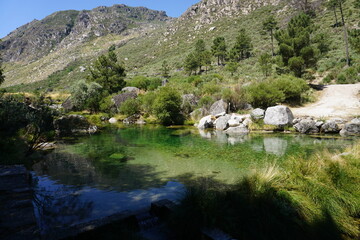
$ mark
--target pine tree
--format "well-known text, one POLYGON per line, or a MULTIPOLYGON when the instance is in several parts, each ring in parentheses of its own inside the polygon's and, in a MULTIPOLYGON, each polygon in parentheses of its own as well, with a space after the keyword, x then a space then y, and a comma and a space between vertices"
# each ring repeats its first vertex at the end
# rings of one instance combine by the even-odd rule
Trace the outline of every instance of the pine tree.
POLYGON ((217 65, 224 64, 225 61, 227 56, 227 48, 226 44, 225 39, 224 37, 218 37, 213 40, 213 44, 211 48, 212 54, 214 56, 217 58, 217 65))
POLYGON ((275 37, 278 41, 279 45, 279 51, 282 57, 284 65, 294 72, 296 76, 301 77, 303 70, 307 67, 315 67, 317 60, 316 55, 316 51, 311 43, 310 37, 314 30, 314 26, 309 15, 302 13, 291 19, 288 25, 287 29, 276 32, 275 37))
POLYGON ((114 51, 109 51, 107 55, 101 55, 94 63, 90 70, 90 74, 87 79, 91 82, 96 82, 102 86, 102 88, 110 94, 120 91, 125 85, 124 77, 126 76, 124 66, 120 63, 119 63, 116 55, 114 51))
POLYGON ((184 68, 186 72, 190 75, 195 71, 195 74, 198 67, 199 67, 198 63, 197 58, 194 54, 195 53, 190 53, 186 58, 184 64, 184 68))
POLYGON ((271 44, 272 56, 276 55, 275 54, 274 49, 274 42, 273 40, 274 36, 274 32, 277 28, 277 23, 276 19, 272 16, 269 16, 263 23, 263 30, 264 30, 270 33, 271 40, 271 44))
POLYGON ((253 44, 252 46, 250 35, 249 37, 245 30, 246 29, 241 29, 238 36, 237 35, 236 41, 233 48, 231 50, 229 54, 232 59, 232 61, 239 61, 250 57, 251 56, 251 52, 253 48, 253 44))
POLYGON ((337 8, 337 0, 329 0, 326 5, 328 9, 333 11, 335 19, 335 24, 332 26, 337 27, 339 26, 339 24, 336 10, 337 8))
POLYGON ((169 78, 169 74, 170 68, 166 60, 164 60, 162 64, 161 73, 162 71, 162 77, 167 78, 169 78))
POLYGON ((272 65, 271 56, 267 53, 265 53, 260 56, 259 61, 260 67, 265 77, 268 77, 271 73, 272 65))

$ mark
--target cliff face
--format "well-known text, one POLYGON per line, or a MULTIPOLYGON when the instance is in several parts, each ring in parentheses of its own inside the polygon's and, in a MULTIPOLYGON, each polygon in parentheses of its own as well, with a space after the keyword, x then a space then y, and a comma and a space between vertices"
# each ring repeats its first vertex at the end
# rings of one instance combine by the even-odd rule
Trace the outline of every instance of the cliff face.
POLYGON ((168 21, 171 19, 162 11, 156 11, 141 7, 134 8, 123 5, 115 5, 111 7, 99 7, 89 11, 77 11, 73 10, 57 12, 48 16, 42 20, 35 20, 17 29, 4 38, 0 44, 0 48, 3 53, 3 59, 7 62, 30 62, 38 59, 46 55, 52 51, 55 51, 68 46, 85 42, 90 39, 109 34, 121 34, 127 29, 145 25, 151 23, 162 21, 168 21))

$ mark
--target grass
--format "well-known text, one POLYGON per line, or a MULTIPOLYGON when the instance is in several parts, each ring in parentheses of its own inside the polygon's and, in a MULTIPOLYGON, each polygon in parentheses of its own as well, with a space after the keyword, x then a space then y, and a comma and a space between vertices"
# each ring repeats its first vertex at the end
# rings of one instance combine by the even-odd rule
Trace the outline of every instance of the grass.
POLYGON ((292 157, 280 168, 276 163, 270 164, 263 168, 254 170, 240 180, 237 184, 227 185, 210 178, 196 179, 179 206, 175 210, 170 220, 170 225, 177 234, 178 239, 199 239, 199 229, 206 227, 216 227, 221 229, 237 239, 357 239, 360 233, 359 229, 360 225, 360 143, 346 150, 349 154, 345 155, 323 152, 306 160, 301 157, 292 157))

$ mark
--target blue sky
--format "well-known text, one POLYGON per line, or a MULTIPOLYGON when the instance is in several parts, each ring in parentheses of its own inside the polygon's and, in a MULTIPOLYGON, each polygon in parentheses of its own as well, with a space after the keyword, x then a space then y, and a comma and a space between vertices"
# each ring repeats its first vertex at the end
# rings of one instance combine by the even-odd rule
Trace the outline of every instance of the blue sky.
POLYGON ((35 19, 39 20, 56 11, 73 9, 77 10, 90 9, 100 6, 111 6, 115 4, 125 4, 131 6, 142 6, 157 10, 165 10, 169 16, 176 17, 180 15, 190 6, 200 1, 198 0, 117 0, 119 1, 113 0, 0 0, 0 39, 12 31, 21 26, 35 19))

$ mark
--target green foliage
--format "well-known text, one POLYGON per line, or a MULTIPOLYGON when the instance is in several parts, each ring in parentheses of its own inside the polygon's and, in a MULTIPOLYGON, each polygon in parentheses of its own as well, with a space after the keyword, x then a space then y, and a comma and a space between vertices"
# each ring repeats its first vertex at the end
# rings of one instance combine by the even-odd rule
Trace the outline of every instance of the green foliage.
POLYGON ((249 95, 249 100, 252 105, 256 107, 260 107, 265 108, 284 102, 294 104, 298 104, 302 103, 302 94, 309 90, 307 83, 302 79, 298 78, 288 75, 282 75, 277 78, 268 80, 263 82, 253 84, 246 88, 246 90, 249 95))
POLYGON ((162 64, 161 71, 162 77, 167 78, 171 77, 170 76, 169 74, 170 70, 170 67, 167 61, 164 60, 162 64))
POLYGON ((154 111, 153 112, 153 107, 155 100, 157 96, 157 93, 152 91, 150 91, 143 95, 140 95, 139 97, 139 101, 140 99, 142 109, 146 114, 150 114, 151 115, 154 111))
POLYGON ((354 50, 355 51, 360 54, 360 29, 351 29, 353 30, 349 30, 349 34, 350 40, 349 38, 351 46, 354 50))
POLYGON ((302 76, 304 70, 305 64, 305 60, 301 57, 292 57, 289 59, 288 66, 289 64, 289 69, 294 72, 295 76, 300 77, 302 76))
POLYGON ((81 81, 76 82, 72 88, 71 93, 71 98, 72 102, 77 109, 80 110, 88 109, 92 112, 96 112, 100 110, 100 102, 103 97, 104 97, 104 93, 102 87, 98 83, 94 82, 87 83, 83 80, 79 80, 81 81))
POLYGON ((271 15, 262 23, 263 25, 263 30, 264 30, 270 33, 271 41, 272 53, 273 57, 275 55, 273 43, 274 33, 277 28, 278 28, 277 25, 278 24, 276 20, 273 15, 271 15))
POLYGON ((250 36, 247 33, 245 29, 241 29, 239 32, 239 34, 236 38, 235 44, 234 45, 230 52, 229 56, 231 60, 237 62, 239 61, 250 57, 253 47, 250 36))
POLYGON ((137 99, 129 99, 127 100, 121 104, 119 111, 123 114, 127 116, 131 116, 137 114, 139 114, 141 109, 141 102, 137 99))
MULTIPOLYGON (((288 25, 286 30, 281 30, 276 33, 275 36, 278 41, 281 55, 285 66, 289 66, 290 70, 294 72, 297 77, 301 77, 303 70, 307 67, 315 67, 317 62, 316 51, 312 45, 311 39, 311 35, 314 30, 314 26, 311 19, 307 14, 301 13, 291 19, 288 25)), ((319 51, 325 51, 328 43, 323 40, 324 36, 318 38, 319 46, 323 49, 319 51)))
POLYGON ((309 87, 307 83, 302 79, 294 77, 290 75, 282 75, 275 79, 271 82, 276 88, 283 92, 285 97, 284 101, 288 103, 293 103, 300 104, 301 102, 301 98, 302 94, 309 90, 309 87))
POLYGON ((136 76, 131 80, 127 81, 127 85, 129 86, 136 87, 143 90, 147 91, 148 90, 154 90, 160 86, 161 86, 161 79, 159 78, 150 78, 143 76, 136 76))
POLYGON ((196 72, 196 71, 199 66, 199 64, 196 55, 194 53, 190 53, 186 58, 184 64, 184 68, 186 72, 190 75, 194 72, 195 74, 196 72))
POLYGON ((271 75, 272 67, 272 60, 270 55, 266 53, 265 53, 261 55, 259 59, 260 68, 264 75, 266 77, 270 75, 271 75))
POLYGON ((167 125, 182 124, 184 119, 182 115, 181 114, 181 101, 182 103, 181 97, 178 92, 171 88, 167 87, 162 87, 156 95, 153 106, 154 113, 157 118, 162 124, 167 125))
POLYGON ((112 99, 113 99, 113 95, 111 95, 104 97, 100 102, 99 107, 100 111, 105 113, 112 114, 116 113, 117 110, 112 99))
POLYGON ((239 64, 236 62, 228 62, 225 67, 225 70, 231 73, 232 77, 237 70, 238 70, 239 64))
POLYGON ((213 56, 217 58, 217 61, 218 65, 223 64, 224 64, 227 57, 227 48, 226 44, 225 39, 224 37, 217 37, 213 40, 213 44, 211 48, 212 54, 213 56))
POLYGON ((198 105, 199 107, 203 107, 207 109, 209 109, 214 102, 214 101, 213 97, 209 96, 210 95, 206 95, 204 96, 199 100, 198 105))
POLYGON ((284 93, 279 89, 275 86, 271 84, 268 83, 270 82, 262 82, 254 84, 253 84, 246 88, 246 90, 249 95, 249 101, 253 107, 260 107, 265 109, 268 107, 273 106, 284 101, 285 97, 284 93))
POLYGON ((111 94, 120 91, 125 85, 124 77, 126 76, 124 66, 120 63, 119 63, 116 55, 114 51, 109 51, 107 55, 101 55, 94 63, 90 70, 90 74, 87 79, 92 82, 96 82, 102 86, 104 90, 111 94))

